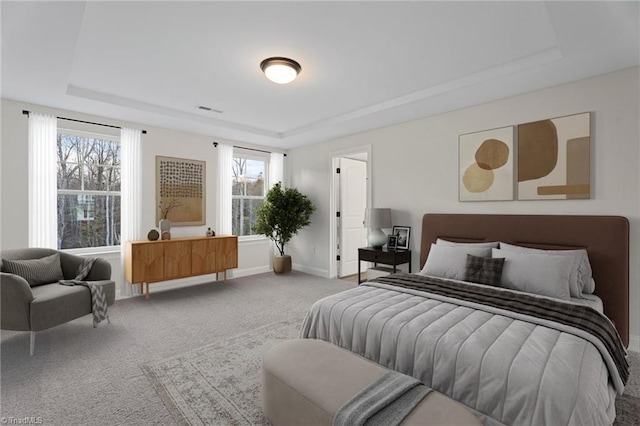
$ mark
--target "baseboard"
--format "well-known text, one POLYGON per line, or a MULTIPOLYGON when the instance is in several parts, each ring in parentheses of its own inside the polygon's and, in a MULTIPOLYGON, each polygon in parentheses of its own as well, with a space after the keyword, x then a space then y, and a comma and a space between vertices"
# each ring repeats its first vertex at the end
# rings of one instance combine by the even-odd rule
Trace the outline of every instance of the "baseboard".
POLYGON ((260 274, 272 271, 272 269, 268 266, 261 266, 257 267, 240 269, 235 269, 228 272, 232 273, 232 278, 236 278, 254 275, 260 274))
MULTIPOLYGON (((177 288, 190 285, 208 283, 216 280, 216 274, 209 274, 207 275, 200 275, 191 277, 154 283, 150 285, 151 292, 155 289, 168 289, 177 288)), ((267 266, 261 266, 259 267, 227 270, 227 279, 237 278, 269 272, 272 270, 267 266)), ((223 279, 223 274, 222 272, 218 274, 219 281, 223 279)))
POLYGON ((636 352, 640 352, 640 336, 638 336, 630 335, 629 344, 628 350, 636 352))
MULTIPOLYGON (((178 288, 191 285, 198 284, 214 282, 215 280, 215 274, 211 274, 207 275, 202 275, 191 277, 160 282, 152 283, 149 286, 152 295, 154 289, 158 290, 163 289, 169 289, 178 288)), ((220 280, 222 280, 222 272, 219 275, 220 280)), ((229 274, 227 274, 227 278, 229 278, 229 274)))
POLYGON ((291 268, 297 271, 298 271, 307 273, 311 275, 318 276, 324 278, 329 278, 329 271, 325 269, 322 269, 294 263, 291 268))

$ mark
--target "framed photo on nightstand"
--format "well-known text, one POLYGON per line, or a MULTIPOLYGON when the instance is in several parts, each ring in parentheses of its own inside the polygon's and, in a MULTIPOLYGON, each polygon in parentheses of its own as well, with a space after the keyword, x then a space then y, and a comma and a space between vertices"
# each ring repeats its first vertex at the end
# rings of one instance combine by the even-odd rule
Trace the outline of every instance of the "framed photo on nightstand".
POLYGON ((395 249, 407 250, 409 249, 410 235, 410 226, 393 226, 392 232, 392 236, 396 236, 396 242, 395 249))
POLYGON ((387 249, 394 249, 395 251, 397 244, 397 237, 394 235, 389 235, 388 238, 387 245, 387 249))

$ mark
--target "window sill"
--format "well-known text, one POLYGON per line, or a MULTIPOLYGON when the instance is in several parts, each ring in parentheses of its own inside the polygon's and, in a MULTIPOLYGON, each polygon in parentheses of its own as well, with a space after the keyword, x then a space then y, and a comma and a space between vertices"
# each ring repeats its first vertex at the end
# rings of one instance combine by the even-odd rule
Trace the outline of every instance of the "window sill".
POLYGON ((250 235, 246 236, 238 236, 238 241, 241 242, 265 242, 270 240, 265 237, 266 236, 260 235, 250 235))
POLYGON ((66 253, 70 253, 71 254, 84 256, 85 255, 99 255, 120 254, 121 250, 121 246, 109 246, 105 247, 80 248, 70 249, 66 249, 60 250, 66 253))

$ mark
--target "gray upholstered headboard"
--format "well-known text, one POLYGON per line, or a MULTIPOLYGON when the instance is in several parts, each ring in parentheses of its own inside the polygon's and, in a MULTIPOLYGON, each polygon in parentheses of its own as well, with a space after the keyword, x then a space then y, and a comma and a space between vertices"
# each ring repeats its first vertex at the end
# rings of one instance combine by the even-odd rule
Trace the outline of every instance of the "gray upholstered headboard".
POLYGON ((627 218, 619 216, 576 216, 554 215, 507 215, 467 214, 424 214, 422 224, 422 234, 420 258, 420 266, 424 266, 431 244, 438 238, 461 242, 500 241, 534 248, 553 249, 585 248, 588 253, 596 286, 595 294, 602 299, 605 313, 614 323, 625 345, 629 344, 629 223, 627 218))

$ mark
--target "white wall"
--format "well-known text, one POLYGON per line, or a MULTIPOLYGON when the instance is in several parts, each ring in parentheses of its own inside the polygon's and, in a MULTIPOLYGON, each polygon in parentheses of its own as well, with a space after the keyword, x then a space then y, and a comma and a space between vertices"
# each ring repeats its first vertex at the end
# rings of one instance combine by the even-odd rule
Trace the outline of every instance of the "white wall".
MULTIPOLYGON (((288 246, 296 269, 322 276, 329 275, 329 233, 331 166, 331 152, 371 144, 372 188, 372 206, 393 208, 393 224, 412 226, 411 248, 417 252, 422 214, 426 212, 463 213, 611 214, 627 216, 631 223, 631 318, 632 347, 640 349, 640 263, 634 261, 640 254, 640 188, 638 171, 640 167, 639 115, 640 67, 626 70, 415 121, 292 150, 288 153, 285 175, 291 183, 312 199, 317 207, 311 226, 301 230, 288 246), (483 202, 463 203, 457 202, 457 141, 460 134, 577 113, 593 111, 594 150, 592 156, 593 200, 483 202)), ((204 159, 207 163, 207 194, 206 221, 211 227, 215 222, 215 175, 216 153, 211 141, 230 142, 210 136, 191 134, 2 99, 1 107, 0 184, 0 249, 27 247, 27 117, 21 114, 23 109, 84 120, 146 129, 149 133, 143 137, 143 219, 144 239, 148 229, 155 227, 155 155, 204 159)), ((241 243, 239 255, 239 269, 233 272, 235 276, 264 272, 270 269, 271 244, 265 240, 241 243)), ((205 234, 206 226, 174 228, 174 236, 205 234)), ((121 280, 118 256, 108 256, 113 266, 114 278, 121 280)), ((418 252, 413 255, 413 269, 418 269, 418 252)))
MULTIPOLYGON (((1 144, 1 192, 0 197, 2 212, 0 219, 0 248, 5 249, 28 247, 28 188, 27 155, 28 119, 21 111, 26 110, 51 114, 64 117, 119 126, 126 126, 147 130, 147 134, 142 136, 142 163, 143 186, 141 195, 142 201, 142 233, 138 239, 146 239, 147 231, 158 226, 155 220, 156 207, 155 194, 155 156, 159 155, 202 160, 206 161, 206 226, 172 227, 172 236, 177 237, 183 236, 204 235, 208 226, 215 230, 216 206, 215 182, 216 176, 217 152, 212 144, 214 140, 219 142, 252 147, 252 146, 205 135, 199 135, 115 120, 2 99, 2 116, 1 144)), ((270 271, 271 267, 271 242, 259 236, 257 240, 239 242, 239 268, 231 272, 234 277, 270 271)), ((112 276, 119 284, 122 279, 122 269, 120 265, 119 254, 103 254, 112 264, 112 276)), ((59 120, 59 127, 88 129, 87 127, 67 121, 59 120)), ((191 282, 211 281, 211 275, 187 280, 191 282)), ((108 128, 92 126, 94 131, 113 134, 108 128)), ((161 288, 165 284, 160 283, 152 285, 150 290, 161 288)))
POLYGON ((419 244, 422 215, 427 212, 438 213, 571 214, 606 214, 627 216, 631 222, 630 321, 633 348, 640 349, 640 262, 634 261, 640 257, 640 210, 639 175, 640 159, 639 122, 640 67, 625 70, 439 115, 292 150, 289 154, 291 184, 309 196, 319 208, 312 218, 312 225, 291 241, 290 251, 301 268, 327 276, 329 269, 329 204, 331 152, 355 146, 372 144, 372 206, 377 207, 391 207, 393 224, 412 226, 413 269, 419 269, 419 244), (593 199, 558 201, 458 202, 458 135, 466 133, 578 113, 591 111, 593 138, 592 165, 593 199))

